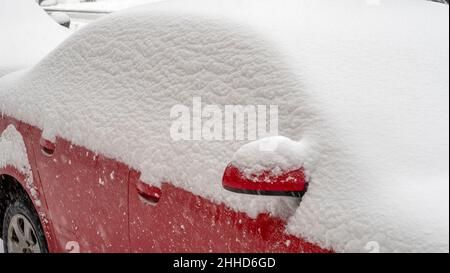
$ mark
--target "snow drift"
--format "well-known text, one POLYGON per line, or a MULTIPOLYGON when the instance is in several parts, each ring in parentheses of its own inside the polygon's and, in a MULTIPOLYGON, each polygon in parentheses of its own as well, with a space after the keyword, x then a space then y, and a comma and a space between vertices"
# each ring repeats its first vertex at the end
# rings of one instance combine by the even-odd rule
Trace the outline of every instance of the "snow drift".
POLYGON ((3 168, 9 166, 13 167, 25 176, 25 180, 27 188, 31 194, 31 197, 36 205, 40 207, 41 202, 37 193, 36 185, 34 185, 31 167, 29 163, 25 144, 22 136, 16 129, 13 125, 9 125, 4 131, 0 133, 0 168, 3 168))
POLYGON ((376 241, 382 251, 449 251, 448 150, 448 66, 448 9, 436 3, 413 1, 380 1, 379 6, 363 1, 265 1, 202 1, 168 1, 117 13, 100 20, 74 34, 31 70, 5 78, 0 83, 0 108, 2 112, 42 128, 47 137, 58 135, 75 143, 124 162, 141 171, 143 180, 155 185, 167 181, 201 196, 255 216, 264 211, 288 220, 288 232, 337 251, 364 251, 369 242, 376 241), (309 189, 299 207, 291 198, 247 196, 224 191, 220 184, 223 171, 244 141, 173 141, 169 135, 171 107, 178 104, 190 105, 194 96, 200 96, 205 104, 228 105, 279 105, 279 134, 306 145, 300 149, 308 158, 303 159, 311 180, 309 189))
POLYGON ((50 18, 43 9, 39 7, 35 0, 2 0, 0 3, 0 77, 12 71, 21 69, 32 65, 36 63, 62 41, 69 34, 67 29, 59 25, 50 18))

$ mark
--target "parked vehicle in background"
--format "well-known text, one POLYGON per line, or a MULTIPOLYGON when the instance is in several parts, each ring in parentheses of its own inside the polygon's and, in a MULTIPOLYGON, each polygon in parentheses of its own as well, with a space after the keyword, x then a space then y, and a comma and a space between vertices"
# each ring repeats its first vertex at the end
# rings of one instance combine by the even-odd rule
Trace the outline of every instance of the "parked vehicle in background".
POLYGON ((100 18, 110 13, 140 5, 161 1, 163 0, 129 0, 125 1, 119 0, 85 1, 61 1, 54 0, 50 1, 45 1, 40 3, 43 8, 50 14, 56 12, 62 12, 68 15, 71 19, 72 23, 71 28, 77 30, 83 27, 87 24, 100 18))
POLYGON ((59 44, 63 40, 70 34, 67 30, 59 26, 38 6, 32 1, 12 1, 6 0, 0 2, 0 29, 2 36, 0 43, 0 77, 14 71, 32 66, 59 44))

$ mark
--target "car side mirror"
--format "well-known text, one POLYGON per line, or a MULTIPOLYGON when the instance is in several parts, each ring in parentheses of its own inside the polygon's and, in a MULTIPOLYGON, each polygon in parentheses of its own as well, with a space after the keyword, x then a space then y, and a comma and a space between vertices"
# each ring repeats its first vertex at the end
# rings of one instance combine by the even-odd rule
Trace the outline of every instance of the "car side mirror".
POLYGON ((304 156, 302 144, 284 137, 271 137, 246 144, 240 149, 236 153, 232 161, 225 169, 222 181, 222 186, 227 190, 238 193, 262 195, 302 197, 308 189, 308 183, 304 168, 300 158, 304 156))
POLYGON ((230 163, 225 170, 222 182, 223 187, 227 190, 238 193, 261 195, 280 196, 302 197, 306 191, 308 186, 303 169, 294 170, 277 175, 273 175, 267 171, 257 175, 252 175, 250 178, 245 176, 237 167, 230 163))
POLYGON ((67 27, 65 28, 70 28, 70 25, 71 21, 69 15, 63 12, 52 12, 50 15, 56 22, 62 26, 67 27))

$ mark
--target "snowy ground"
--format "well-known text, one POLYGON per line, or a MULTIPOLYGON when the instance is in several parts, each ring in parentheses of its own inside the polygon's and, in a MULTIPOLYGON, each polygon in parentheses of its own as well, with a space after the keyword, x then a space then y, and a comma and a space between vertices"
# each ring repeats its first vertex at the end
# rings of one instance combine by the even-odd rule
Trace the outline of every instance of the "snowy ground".
POLYGON ((0 253, 3 253, 4 252, 3 247, 3 242, 0 238, 0 253))

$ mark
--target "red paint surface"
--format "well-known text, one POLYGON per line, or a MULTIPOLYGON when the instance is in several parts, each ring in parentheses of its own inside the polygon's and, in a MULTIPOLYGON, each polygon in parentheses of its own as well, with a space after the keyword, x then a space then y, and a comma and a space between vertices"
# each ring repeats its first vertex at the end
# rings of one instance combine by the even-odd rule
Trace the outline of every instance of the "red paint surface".
MULTIPOLYGON (((139 173, 131 169, 126 165, 70 143, 58 137, 54 142, 42 141, 41 130, 8 117, 0 117, 0 133, 11 123, 22 134, 26 146, 34 183, 37 188, 41 206, 36 208, 40 217, 51 252, 67 252, 71 242, 78 242, 80 252, 316 252, 329 252, 315 245, 285 233, 285 221, 266 214, 259 215, 255 220, 243 213, 234 211, 222 204, 217 204, 167 183, 163 183, 161 189, 144 185, 139 179, 139 173)), ((24 183, 25 177, 12 167, 0 168, 0 174, 10 175, 20 182, 26 191, 30 194, 24 183)))
POLYGON ((273 175, 268 170, 258 175, 253 175, 251 179, 247 179, 238 168, 231 164, 229 164, 225 170, 222 183, 226 187, 237 189, 257 191, 294 191, 296 192, 305 191, 307 185, 304 172, 302 168, 284 173, 280 175, 273 175))

